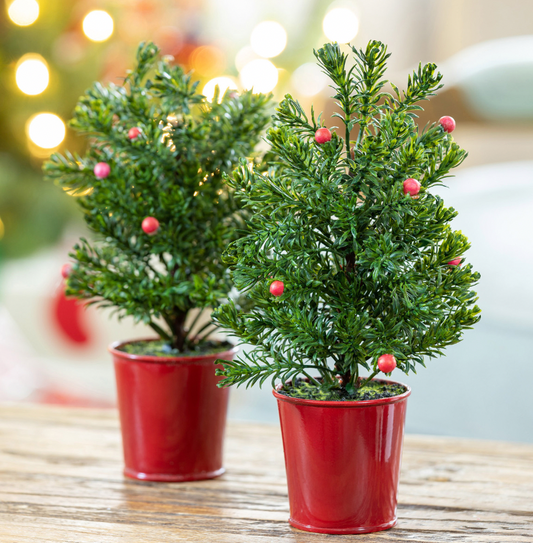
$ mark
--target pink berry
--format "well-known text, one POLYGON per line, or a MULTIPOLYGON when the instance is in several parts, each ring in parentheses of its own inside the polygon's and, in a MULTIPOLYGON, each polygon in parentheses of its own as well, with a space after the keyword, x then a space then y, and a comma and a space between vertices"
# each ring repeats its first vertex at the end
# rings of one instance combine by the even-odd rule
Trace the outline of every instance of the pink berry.
POLYGON ((329 129, 323 127, 318 129, 315 134, 315 140, 318 144, 322 144, 327 142, 331 140, 332 136, 332 135, 329 129))
POLYGON ((453 132, 456 126, 456 122, 455 121, 452 117, 448 116, 444 116, 439 119, 439 122, 443 128, 445 132, 449 133, 453 132))
POLYGON ((142 229, 146 234, 150 235, 154 235, 156 234, 158 230, 160 225, 158 220, 156 218, 152 217, 146 217, 142 222, 142 229))
POLYGON ((462 259, 461 258, 457 258, 448 262, 447 264, 451 266, 459 266, 461 263, 462 259))
POLYGON ((397 366, 395 358, 392 354, 384 354, 379 357, 377 365, 380 371, 384 373, 389 373, 393 371, 397 366))
POLYGON ((412 178, 407 178, 403 183, 403 191, 405 195, 409 194, 411 197, 415 196, 419 193, 421 185, 416 179, 412 178))
POLYGON ((100 179, 103 179, 109 176, 111 170, 109 164, 108 164, 104 162, 100 162, 95 165, 94 170, 93 170, 96 177, 100 179))
POLYGON ((141 130, 137 127, 131 127, 128 132, 128 136, 130 140, 134 140, 140 136, 141 134, 141 130))
POLYGON ((274 281, 270 286, 270 293, 274 296, 280 296, 283 294, 284 290, 284 283, 281 281, 274 281))
POLYGON ((67 278, 69 277, 72 271, 72 264, 70 263, 65 263, 61 268, 61 273, 62 277, 66 279, 67 278))

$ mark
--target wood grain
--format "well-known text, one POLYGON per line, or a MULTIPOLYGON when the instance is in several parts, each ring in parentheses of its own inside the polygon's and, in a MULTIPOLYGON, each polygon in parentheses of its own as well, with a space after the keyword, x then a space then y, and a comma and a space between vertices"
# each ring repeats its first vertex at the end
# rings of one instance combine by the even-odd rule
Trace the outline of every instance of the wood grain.
POLYGON ((533 542, 533 446, 515 444, 417 436, 406 436, 400 489, 399 522, 395 529, 374 534, 350 536, 330 536, 300 532, 287 525, 288 507, 280 432, 278 426, 229 424, 226 448, 227 475, 211 481, 171 484, 137 482, 123 478, 120 437, 116 413, 110 410, 83 410, 24 405, 0 405, 0 543, 138 543, 205 542, 228 543, 317 542, 460 542, 507 543, 533 542))

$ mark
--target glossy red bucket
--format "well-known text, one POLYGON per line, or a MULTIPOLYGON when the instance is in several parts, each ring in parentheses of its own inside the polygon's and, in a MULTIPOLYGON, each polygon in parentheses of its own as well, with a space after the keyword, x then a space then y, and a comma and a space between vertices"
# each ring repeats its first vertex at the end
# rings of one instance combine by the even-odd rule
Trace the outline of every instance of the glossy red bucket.
POLYGON ((349 534, 373 532, 388 529, 396 524, 396 506, 407 399, 412 390, 406 386, 406 392, 396 397, 365 401, 319 401, 291 398, 273 391, 277 399, 284 447, 290 509, 290 524, 299 529, 312 532, 336 534, 349 534))
POLYGON ((229 388, 217 388, 217 383, 221 378, 215 375, 215 359, 232 360, 237 349, 203 356, 169 357, 131 355, 117 349, 128 342, 112 344, 109 349, 114 360, 125 464, 124 475, 136 479, 154 481, 184 481, 214 478, 224 473, 223 463, 223 445, 229 392, 229 388))

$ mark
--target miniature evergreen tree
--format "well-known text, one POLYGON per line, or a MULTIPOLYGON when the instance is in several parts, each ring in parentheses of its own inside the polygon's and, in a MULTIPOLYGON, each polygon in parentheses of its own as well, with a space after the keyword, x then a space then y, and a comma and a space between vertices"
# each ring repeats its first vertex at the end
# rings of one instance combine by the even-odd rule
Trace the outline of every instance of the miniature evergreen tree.
POLYGON ((226 256, 236 286, 255 304, 248 313, 231 301, 217 309, 214 320, 256 349, 231 362, 223 361, 221 386, 262 383, 268 378, 286 380, 302 375, 324 397, 324 392, 350 396, 380 372, 389 373, 397 366, 406 373, 461 339, 463 330, 471 327, 480 319, 472 286, 479 278, 470 265, 460 266, 469 244, 465 236, 448 225, 457 213, 432 192, 467 155, 450 137, 452 119, 448 117, 419 131, 415 121, 418 104, 440 88, 441 77, 432 63, 421 67, 408 79, 407 90, 402 93, 393 85, 394 95, 384 92, 387 49, 381 42, 371 41, 365 50, 353 49, 355 64, 348 69, 348 56, 335 44, 327 44, 315 53, 320 66, 330 78, 341 114, 335 113, 344 126, 342 137, 326 129, 312 111, 310 120, 290 94, 280 104, 267 138, 280 160, 264 172, 254 171, 243 164, 228 181, 245 208, 251 211, 246 234, 229 246, 226 256), (365 381, 360 375, 363 369, 371 373, 365 381), (349 135, 358 128, 355 142, 349 135))
POLYGON ((216 95, 211 104, 197 90, 197 83, 178 66, 173 66, 167 58, 158 61, 158 47, 149 43, 139 45, 136 67, 126 78, 123 86, 95 84, 78 102, 71 125, 76 131, 89 137, 89 148, 84 156, 54 154, 44 168, 47 177, 55 181, 65 190, 76 192, 88 226, 96 235, 94 241, 83 239, 73 248, 73 269, 67 269, 67 293, 103 307, 115 307, 120 317, 129 315, 148 324, 175 350, 181 352, 200 347, 213 328, 187 330, 185 325, 188 314, 194 308, 216 307, 220 299, 227 297, 232 284, 220 255, 228 243, 234 239, 239 217, 234 197, 224 184, 223 175, 232 170, 240 158, 250 155, 268 121, 267 108, 270 97, 252 93, 216 95))

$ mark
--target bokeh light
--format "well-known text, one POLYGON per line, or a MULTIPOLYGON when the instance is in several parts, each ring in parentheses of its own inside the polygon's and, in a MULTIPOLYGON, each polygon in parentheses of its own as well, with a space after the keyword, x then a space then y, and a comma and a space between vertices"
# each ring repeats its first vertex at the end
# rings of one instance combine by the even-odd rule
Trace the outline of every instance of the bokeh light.
POLYGON ((9 5, 8 12, 9 17, 14 24, 21 26, 27 26, 33 24, 37 19, 39 15, 39 3, 35 0, 16 0, 9 5))
POLYGON ((328 78, 315 63, 306 63, 297 68, 294 72, 291 78, 291 83, 298 94, 308 97, 314 96, 320 93, 328 84, 328 78))
POLYGON ((27 128, 28 136, 33 143, 39 147, 45 149, 52 149, 61 144, 65 137, 66 133, 66 128, 64 123, 57 115, 50 113, 41 113, 32 117, 28 122, 27 128))
POLYGON ((228 89, 235 90, 238 88, 236 83, 231 77, 223 76, 212 79, 206 83, 203 89, 202 94, 206 97, 208 101, 212 101, 214 97, 216 87, 219 86, 219 96, 218 101, 220 102, 224 94, 228 89))
POLYGON ((4 223, 3 222, 1 218, 0 219, 0 240, 4 237, 5 231, 4 223))
POLYGON ((221 50, 215 47, 206 45, 196 48, 192 53, 190 59, 190 63, 193 70, 199 75, 205 77, 210 77, 224 70, 226 62, 225 57, 221 50))
POLYGON ((53 43, 51 52, 54 60, 60 64, 74 66, 83 59, 87 49, 87 43, 82 33, 72 31, 64 33, 57 37, 53 43))
POLYGON ((83 30, 86 36, 91 40, 97 42, 105 41, 112 35, 114 28, 114 23, 112 18, 106 11, 100 10, 95 10, 88 13, 83 20, 83 30))
POLYGON ((28 95, 37 95, 41 93, 47 88, 49 81, 49 71, 45 60, 37 54, 29 54, 22 57, 17 64, 16 73, 16 82, 19 89, 24 93, 28 95))
POLYGON ((240 72, 246 64, 258 58, 258 56, 249 45, 247 45, 238 51, 235 57, 235 65, 238 71, 240 72))
POLYGON ((271 58, 277 56, 285 49, 287 42, 287 35, 285 30, 282 25, 274 21, 264 21, 257 25, 252 32, 250 41, 253 51, 258 55, 265 58, 271 58))
POLYGON ((273 90, 277 84, 278 80, 278 71, 274 64, 268 60, 264 59, 257 59, 250 62, 244 66, 240 73, 241 83, 246 90, 252 89, 254 93, 267 93, 273 90))
POLYGON ((347 8, 336 8, 327 13, 323 21, 323 30, 327 38, 332 41, 341 44, 350 42, 357 34, 359 27, 359 21, 355 13, 351 10, 347 8))

